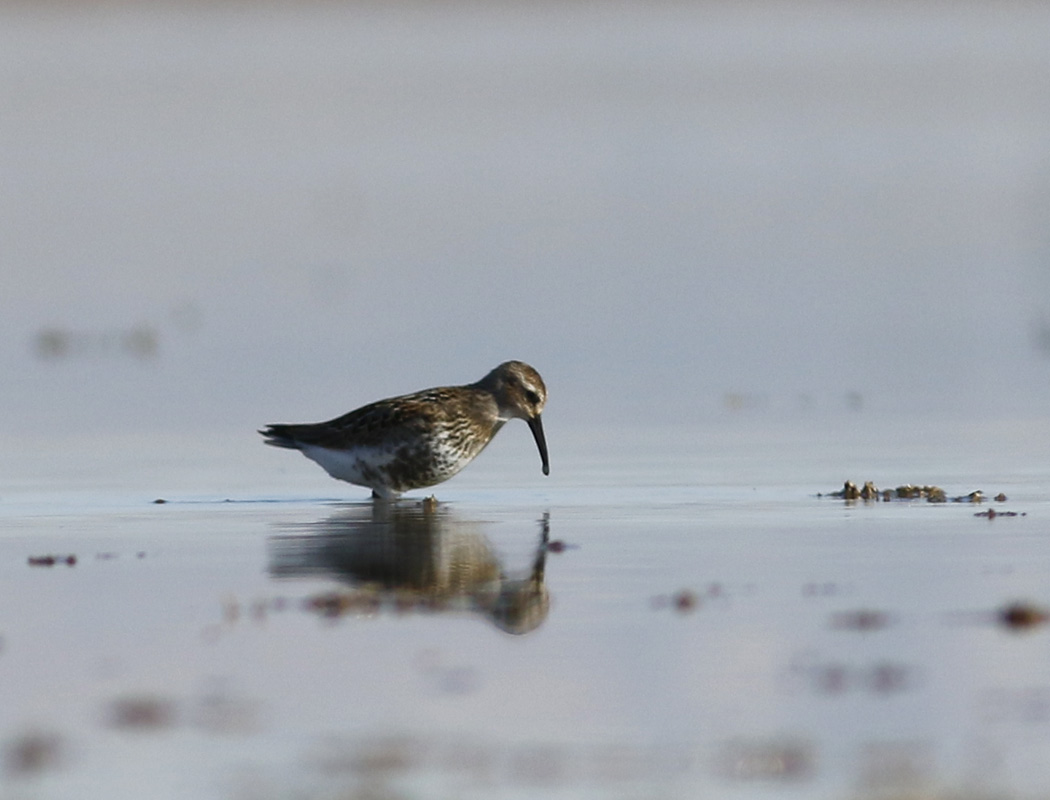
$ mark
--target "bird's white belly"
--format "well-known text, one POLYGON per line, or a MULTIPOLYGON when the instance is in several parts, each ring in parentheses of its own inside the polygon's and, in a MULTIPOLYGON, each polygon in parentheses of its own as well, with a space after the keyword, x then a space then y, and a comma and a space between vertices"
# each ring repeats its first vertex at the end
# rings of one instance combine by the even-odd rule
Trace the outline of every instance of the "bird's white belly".
POLYGON ((396 456, 396 451, 388 448, 369 448, 359 447, 352 450, 337 450, 315 446, 304 446, 302 450, 303 454, 321 466, 331 477, 358 485, 375 487, 377 477, 382 475, 385 467, 391 463, 396 456))
POLYGON ((456 474, 471 461, 474 455, 440 447, 428 452, 413 454, 426 463, 417 465, 417 469, 408 469, 407 473, 414 473, 410 479, 406 473, 406 457, 410 462, 414 456, 407 455, 403 447, 357 447, 346 450, 338 450, 309 445, 302 448, 303 454, 321 466, 331 477, 354 484, 371 488, 382 496, 392 496, 407 489, 437 484, 456 474))

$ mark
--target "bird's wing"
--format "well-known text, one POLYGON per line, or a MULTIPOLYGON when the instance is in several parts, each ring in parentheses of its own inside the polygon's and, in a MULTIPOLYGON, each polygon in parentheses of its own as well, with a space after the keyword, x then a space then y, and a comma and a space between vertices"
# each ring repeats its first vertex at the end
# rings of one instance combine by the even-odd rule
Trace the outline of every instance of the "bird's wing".
POLYGON ((389 444, 416 434, 429 426, 444 413, 441 390, 428 390, 423 392, 377 401, 326 422, 306 424, 273 424, 260 431, 267 439, 268 444, 296 449, 309 445, 333 449, 344 449, 354 446, 369 446, 389 444))

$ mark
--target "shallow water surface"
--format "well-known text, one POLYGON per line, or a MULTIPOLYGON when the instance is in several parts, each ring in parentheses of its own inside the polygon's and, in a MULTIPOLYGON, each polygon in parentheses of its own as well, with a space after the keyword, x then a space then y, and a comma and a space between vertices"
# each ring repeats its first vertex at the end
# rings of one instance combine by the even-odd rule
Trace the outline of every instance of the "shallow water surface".
POLYGON ((308 461, 262 448, 245 435, 202 441, 151 436, 17 447, 23 458, 0 462, 0 592, 0 741, 4 797, 212 797, 216 798, 443 797, 1042 797, 1050 784, 1050 632, 1036 617, 1015 628, 1003 624, 1002 610, 1020 600, 1035 613, 1049 604, 1047 429, 1029 422, 994 427, 868 431, 753 429, 558 433, 552 437, 552 476, 544 480, 525 431, 508 431, 466 472, 436 490, 436 506, 414 495, 395 505, 373 506, 359 490, 332 482, 308 461), (1006 502, 928 504, 923 500, 850 503, 824 496, 845 481, 939 483, 952 495, 1005 492, 1006 502), (975 516, 991 507, 1018 515, 975 516))

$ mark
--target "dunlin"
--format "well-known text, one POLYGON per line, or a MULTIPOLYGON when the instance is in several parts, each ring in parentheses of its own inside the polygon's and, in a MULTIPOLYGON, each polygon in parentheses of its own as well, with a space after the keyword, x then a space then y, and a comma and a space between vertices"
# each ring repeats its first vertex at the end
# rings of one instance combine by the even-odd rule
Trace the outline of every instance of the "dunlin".
POLYGON ((372 489, 374 497, 395 498, 404 491, 431 486, 449 479, 475 458, 509 419, 524 419, 533 433, 542 461, 543 474, 549 474, 548 454, 540 416, 548 396, 542 379, 533 367, 519 361, 509 361, 499 365, 476 383, 461 386, 439 387, 375 402, 327 422, 308 424, 273 424, 260 431, 268 445, 298 450, 325 469, 332 477, 372 489))

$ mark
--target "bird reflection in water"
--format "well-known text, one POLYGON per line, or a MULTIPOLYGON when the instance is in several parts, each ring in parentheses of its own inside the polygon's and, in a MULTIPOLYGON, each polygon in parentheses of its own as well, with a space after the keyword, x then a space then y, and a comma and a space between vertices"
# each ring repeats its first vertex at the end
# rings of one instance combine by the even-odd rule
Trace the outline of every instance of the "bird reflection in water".
POLYGON ((484 522, 463 519, 446 508, 425 502, 421 505, 371 504, 347 508, 322 521, 294 526, 308 532, 273 536, 270 541, 270 574, 277 578, 320 576, 334 577, 353 586, 350 591, 332 592, 312 599, 314 609, 331 616, 390 608, 400 612, 471 613, 483 616, 501 630, 513 634, 529 633, 543 623, 549 611, 549 594, 543 578, 549 533, 549 512, 540 521, 540 538, 529 568, 514 572, 508 571, 484 534, 484 522))

